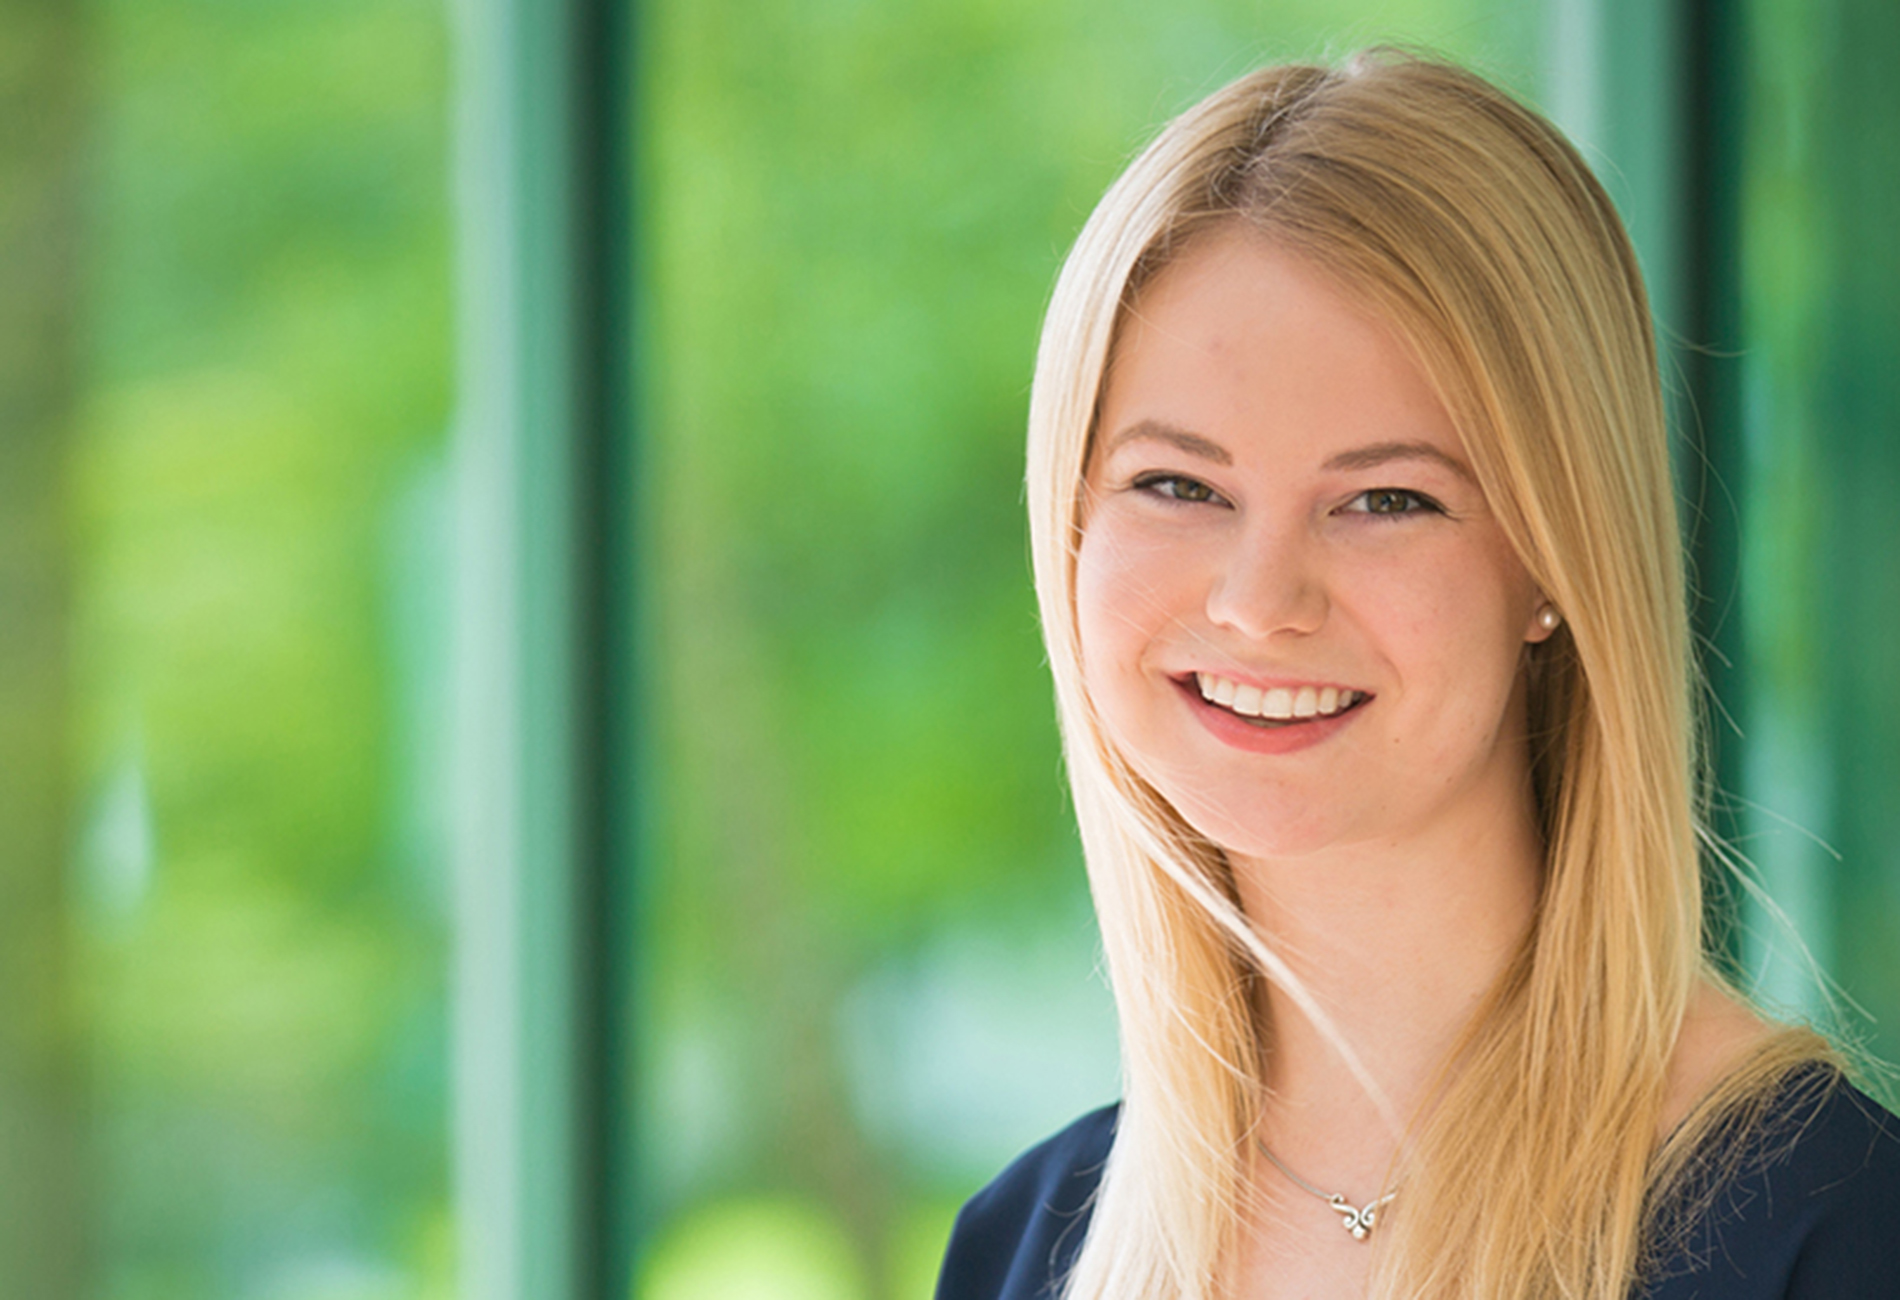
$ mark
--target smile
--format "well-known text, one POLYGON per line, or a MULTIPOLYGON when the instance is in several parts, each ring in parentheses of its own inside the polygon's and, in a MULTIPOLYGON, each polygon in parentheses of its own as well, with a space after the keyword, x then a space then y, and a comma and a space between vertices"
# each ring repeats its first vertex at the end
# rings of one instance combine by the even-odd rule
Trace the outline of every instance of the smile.
POLYGON ((1329 686, 1317 687, 1310 686, 1262 688, 1209 673, 1195 673, 1196 683, 1203 699, 1257 724, 1283 724, 1336 716, 1369 698, 1366 692, 1329 686))

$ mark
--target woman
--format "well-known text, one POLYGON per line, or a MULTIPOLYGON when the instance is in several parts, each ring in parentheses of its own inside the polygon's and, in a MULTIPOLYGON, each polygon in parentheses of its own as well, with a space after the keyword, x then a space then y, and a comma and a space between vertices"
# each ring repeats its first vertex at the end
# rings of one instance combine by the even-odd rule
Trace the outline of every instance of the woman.
POLYGON ((1900 1143, 1892 1120, 1844 1082, 1824 1040, 1759 1018, 1709 963, 1699 887, 1692 670, 1662 405, 1644 290, 1619 219, 1576 153, 1544 122, 1468 72, 1378 52, 1337 70, 1286 66, 1246 76, 1176 120, 1109 191, 1064 266, 1044 331, 1030 416, 1029 487, 1036 575, 1075 800, 1122 1031, 1126 1098, 1026 1155, 963 1211, 946 1260, 939 1300, 1459 1296, 1474 1300, 1900 1296, 1900 1254, 1878 1234, 1900 1215, 1900 1143))

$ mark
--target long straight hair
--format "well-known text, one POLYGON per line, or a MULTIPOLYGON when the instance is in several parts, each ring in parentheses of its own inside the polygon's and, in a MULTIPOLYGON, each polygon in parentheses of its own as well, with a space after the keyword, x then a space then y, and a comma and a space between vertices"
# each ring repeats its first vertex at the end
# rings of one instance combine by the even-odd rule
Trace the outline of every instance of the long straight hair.
POLYGON ((1638 264, 1610 201, 1572 147, 1545 121, 1475 75, 1440 62, 1376 50, 1335 69, 1296 65, 1255 71, 1173 121, 1114 184, 1084 228, 1059 277, 1042 335, 1029 417, 1028 493, 1035 573, 1072 789, 1121 1027, 1125 1100, 1086 1239, 1067 1282, 1068 1300, 1212 1300, 1229 1290, 1223 1273, 1246 1203, 1246 1143, 1258 1120, 1271 1027, 1257 1017, 1253 987, 1265 977, 1310 1006, 1305 990, 1242 915, 1229 866, 1118 753, 1085 684, 1075 608, 1075 553, 1086 522, 1082 482, 1118 326, 1147 283, 1212 229, 1242 226, 1325 269, 1409 341, 1456 426, 1491 508, 1535 583, 1566 616, 1558 633, 1525 651, 1532 790, 1548 861, 1532 931, 1458 1045, 1430 1114, 1412 1125, 1398 1172, 1405 1188, 1373 1242, 1375 1295, 1622 1300, 1641 1268, 1648 1212, 1710 1123, 1826 1046, 1802 1030, 1773 1035, 1656 1151, 1667 1070, 1692 993, 1708 977, 1698 857, 1697 727, 1683 573, 1654 343, 1638 264))

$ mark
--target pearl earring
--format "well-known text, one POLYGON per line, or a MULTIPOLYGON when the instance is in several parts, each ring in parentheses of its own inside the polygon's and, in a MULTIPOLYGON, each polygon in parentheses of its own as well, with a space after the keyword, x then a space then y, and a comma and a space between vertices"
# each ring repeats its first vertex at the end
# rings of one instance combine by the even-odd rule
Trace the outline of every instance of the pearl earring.
POLYGON ((1563 619, 1553 605, 1544 604, 1537 613, 1536 618, 1539 625, 1547 632, 1555 631, 1563 619))

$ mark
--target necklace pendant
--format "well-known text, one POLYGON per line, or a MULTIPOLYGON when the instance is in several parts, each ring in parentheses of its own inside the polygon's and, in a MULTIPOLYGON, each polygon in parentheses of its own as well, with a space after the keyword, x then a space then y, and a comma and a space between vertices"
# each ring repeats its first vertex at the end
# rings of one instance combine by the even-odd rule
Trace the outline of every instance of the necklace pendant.
POLYGON ((1342 1227, 1357 1241, 1366 1241, 1376 1224, 1378 1211, 1391 1197, 1391 1193, 1361 1208, 1353 1207, 1341 1194, 1335 1193, 1327 1197, 1328 1204, 1342 1216, 1342 1227))
POLYGON ((1263 1155, 1290 1181, 1302 1190, 1326 1202, 1331 1208, 1342 1216, 1342 1227, 1357 1241, 1363 1242, 1368 1238, 1376 1224, 1378 1212, 1396 1197, 1397 1190, 1388 1191, 1363 1208, 1353 1207, 1340 1192, 1329 1193, 1305 1181, 1279 1160, 1265 1143, 1256 1138, 1254 1142, 1263 1155))

